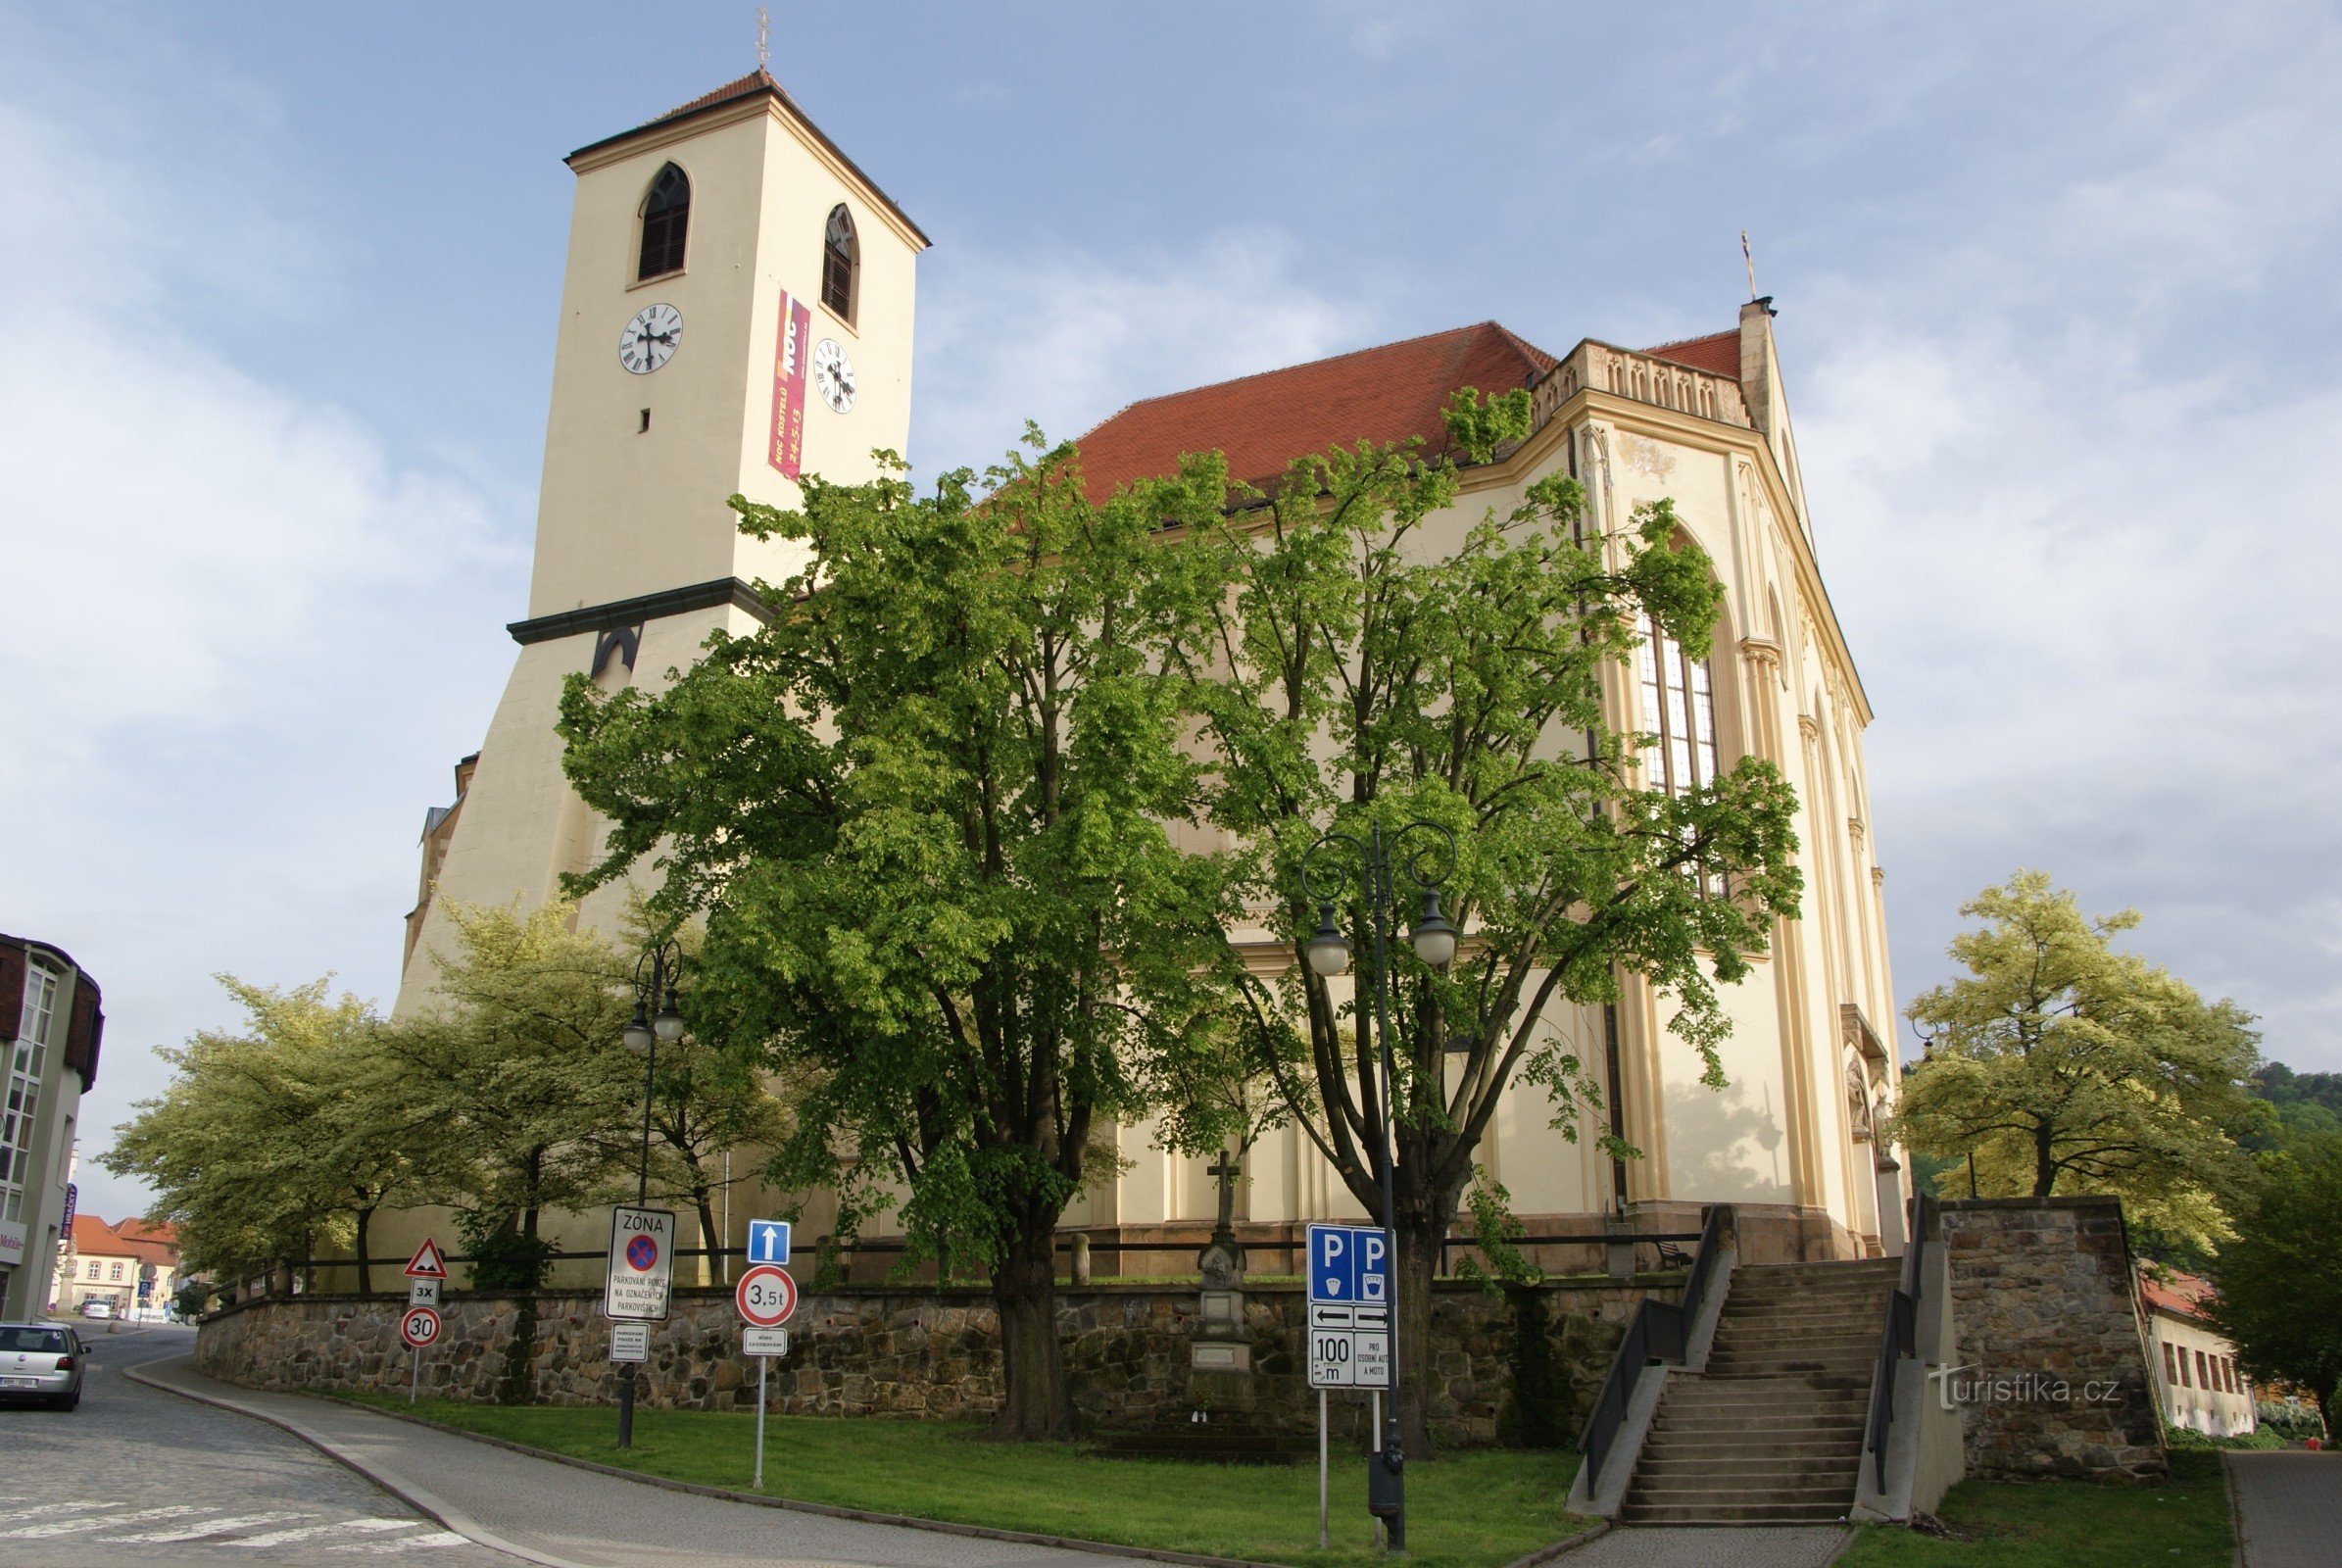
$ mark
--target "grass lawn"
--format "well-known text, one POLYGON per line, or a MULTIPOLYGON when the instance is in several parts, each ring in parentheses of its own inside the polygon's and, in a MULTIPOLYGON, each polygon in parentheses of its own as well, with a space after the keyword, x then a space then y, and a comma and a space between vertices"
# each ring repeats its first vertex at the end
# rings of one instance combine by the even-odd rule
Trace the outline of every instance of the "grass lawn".
MULTIPOLYGON (((1336 1450, 1330 1485, 1330 1550, 1316 1549, 1316 1466, 1223 1466, 1093 1455, 1070 1446, 994 1444, 979 1427, 892 1420, 771 1416, 766 1423, 765 1491, 768 1494, 871 1510, 1143 1546, 1328 1568, 1381 1561, 1364 1502, 1364 1460, 1336 1450)), ((1425 1568, 1495 1568, 1589 1524, 1561 1510, 1579 1456, 1565 1451, 1470 1450, 1407 1468, 1409 1555, 1425 1568)), ((614 1449, 615 1412, 609 1408, 516 1407, 424 1400, 415 1413, 460 1428, 564 1454, 695 1483, 748 1491, 753 1468, 754 1414, 637 1410, 631 1453, 614 1449)), ((404 1410, 403 1397, 372 1396, 362 1401, 404 1410)))
POLYGON ((2157 1487, 2106 1485, 2082 1482, 1963 1482, 1947 1494, 1937 1513, 1966 1540, 1935 1540, 1896 1528, 1870 1527, 1837 1562, 1837 1568, 2134 1568, 2165 1563, 2176 1568, 2229 1568, 2235 1557, 2229 1504, 2219 1453, 2201 1450, 2171 1452, 2172 1482, 2157 1487))

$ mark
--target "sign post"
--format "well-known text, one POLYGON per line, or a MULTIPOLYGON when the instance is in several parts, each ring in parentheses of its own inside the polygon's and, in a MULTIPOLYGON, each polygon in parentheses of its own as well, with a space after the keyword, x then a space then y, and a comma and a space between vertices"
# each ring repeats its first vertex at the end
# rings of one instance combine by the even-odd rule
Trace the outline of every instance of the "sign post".
MULTIPOLYGON (((612 1322, 664 1322, 668 1316, 676 1216, 673 1210, 618 1205, 611 1209, 610 1241, 607 1260, 604 1313, 612 1322)), ((621 1374, 617 1447, 630 1448, 635 1396, 635 1362, 626 1361, 621 1374)))
POLYGON ((1310 1386, 1320 1390, 1320 1545, 1326 1544, 1329 1455, 1326 1391, 1337 1387, 1372 1391, 1376 1452, 1382 1447, 1381 1393, 1391 1387, 1391 1234, 1380 1227, 1312 1224, 1307 1227, 1308 1278, 1308 1372, 1310 1386))
POLYGON ((788 1260, 789 1232, 787 1224, 752 1220, 750 1253, 759 1259, 744 1272, 735 1290, 736 1307, 744 1323, 743 1351, 758 1358, 758 1391, 753 1489, 761 1490, 769 1367, 773 1354, 786 1355, 790 1344, 784 1324, 797 1308, 798 1293, 794 1280, 780 1265, 788 1260), (777 1250, 778 1257, 765 1258, 758 1253, 761 1243, 765 1253, 777 1250), (769 1228, 760 1232, 759 1227, 778 1228, 777 1245, 769 1228))
POLYGON ((442 1327, 438 1311, 441 1287, 447 1275, 445 1259, 434 1239, 426 1236, 403 1271, 410 1281, 409 1310, 402 1322, 402 1337, 412 1348, 410 1405, 415 1404, 419 1385, 419 1363, 422 1348, 435 1341, 442 1327), (427 1331, 418 1335, 418 1327, 427 1320, 427 1331))

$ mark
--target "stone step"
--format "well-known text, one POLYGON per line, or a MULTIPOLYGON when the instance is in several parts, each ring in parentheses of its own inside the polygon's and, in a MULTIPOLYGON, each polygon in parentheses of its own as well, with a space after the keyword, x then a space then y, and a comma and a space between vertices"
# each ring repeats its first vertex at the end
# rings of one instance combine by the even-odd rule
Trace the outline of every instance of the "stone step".
POLYGON ((1681 1461, 1692 1464, 1765 1460, 1775 1457, 1842 1465, 1850 1474, 1864 1453, 1860 1433, 1824 1437, 1781 1434, 1756 1437, 1721 1437, 1711 1440, 1671 1435, 1663 1440, 1655 1437, 1645 1445, 1643 1463, 1657 1464, 1681 1461))
POLYGON ((1773 1461, 1756 1457, 1672 1457, 1645 1460, 1636 1467, 1633 1484, 1637 1495, 1654 1501, 1664 1491, 1712 1486, 1740 1491, 1760 1490, 1781 1493, 1816 1489, 1852 1491, 1857 1481, 1859 1457, 1814 1456, 1773 1461))
POLYGON ((1721 1504, 1704 1501, 1689 1503, 1653 1505, 1628 1502, 1621 1511, 1626 1523, 1643 1525, 1748 1525, 1832 1523, 1844 1520, 1851 1509, 1851 1494, 1843 1502, 1808 1504, 1721 1504))
POLYGON ((1842 1510, 1855 1495, 1857 1478, 1850 1472, 1840 1481, 1781 1487, 1706 1484, 1694 1478, 1645 1486, 1639 1476, 1630 1488, 1630 1501, 1647 1506, 1702 1502, 1731 1505, 1762 1505, 1837 1504, 1842 1510))
POLYGON ((1682 1446, 1706 1447, 1732 1446, 1757 1449, 1789 1445, 1841 1446, 1847 1444, 1859 1445, 1868 1429, 1864 1421, 1850 1420, 1840 1423, 1783 1421, 1776 1424, 1718 1421, 1676 1422, 1662 1426, 1654 1425, 1646 1441, 1646 1447, 1682 1446))

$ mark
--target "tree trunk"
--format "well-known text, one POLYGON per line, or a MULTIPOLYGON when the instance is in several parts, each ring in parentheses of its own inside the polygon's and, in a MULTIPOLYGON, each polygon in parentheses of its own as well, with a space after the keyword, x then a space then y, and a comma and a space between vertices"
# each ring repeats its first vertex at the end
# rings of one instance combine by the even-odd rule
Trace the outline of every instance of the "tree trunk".
POLYGON ((371 1294, 370 1275, 367 1257, 370 1217, 373 1210, 371 1205, 358 1207, 355 1214, 356 1234, 357 1284, 360 1295, 371 1294))
POLYGON ((718 1274, 718 1268, 725 1260, 719 1257, 716 1250, 728 1243, 728 1237, 719 1241, 710 1194, 704 1186, 695 1191, 694 1199, 701 1228, 703 1255, 702 1283, 718 1274))
POLYGON ((1439 1383, 1431 1350, 1432 1288, 1446 1225, 1410 1210, 1401 1199, 1395 1266, 1397 1387, 1396 1413, 1399 1418, 1404 1456, 1409 1462, 1437 1458, 1430 1424, 1431 1396, 1439 1383))
POLYGON ((1004 1399, 996 1429, 1000 1436, 1017 1441, 1066 1441, 1074 1437, 1075 1425, 1054 1316, 1055 1298, 1053 1256, 1054 1231, 1051 1217, 1024 1224, 1009 1243, 994 1273, 993 1292, 1000 1319, 1004 1399))
POLYGON ((2036 1126, 2034 1137, 2036 1172, 2032 1196, 2038 1200, 2052 1196, 2057 1173, 2053 1151, 2054 1125, 2041 1123, 2036 1126))

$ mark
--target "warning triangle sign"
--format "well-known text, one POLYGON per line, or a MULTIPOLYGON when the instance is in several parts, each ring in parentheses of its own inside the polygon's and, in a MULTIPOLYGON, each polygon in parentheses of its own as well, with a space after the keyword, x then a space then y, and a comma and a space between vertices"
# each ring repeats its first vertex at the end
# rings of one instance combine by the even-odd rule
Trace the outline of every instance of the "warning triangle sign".
POLYGON ((414 1278, 446 1279, 447 1271, 444 1256, 434 1240, 426 1237, 405 1268, 404 1275, 414 1278))

